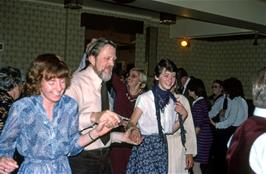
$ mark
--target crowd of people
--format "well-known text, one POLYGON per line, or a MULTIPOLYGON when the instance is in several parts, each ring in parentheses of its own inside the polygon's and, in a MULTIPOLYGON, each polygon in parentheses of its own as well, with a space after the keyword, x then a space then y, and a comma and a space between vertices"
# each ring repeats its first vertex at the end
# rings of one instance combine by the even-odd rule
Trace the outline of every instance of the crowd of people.
POLYGON ((61 173, 86 174, 126 174, 153 173, 186 174, 239 173, 266 173, 264 162, 265 156, 265 145, 266 123, 265 115, 266 101, 266 68, 261 69, 254 78, 252 91, 255 108, 253 117, 248 115, 248 106, 245 98, 241 81, 234 77, 223 80, 214 80, 212 84, 212 94, 208 97, 204 82, 196 76, 189 76, 186 70, 181 67, 177 67, 175 63, 169 59, 161 59, 154 68, 154 82, 151 88, 146 87, 148 79, 145 70, 134 66, 122 75, 114 72, 116 58, 116 43, 103 38, 97 38, 92 40, 87 46, 78 69, 72 74, 63 59, 55 54, 47 53, 37 56, 32 63, 24 80, 19 69, 9 66, 0 68, 0 174, 18 173, 23 174, 36 173, 55 174, 61 173))

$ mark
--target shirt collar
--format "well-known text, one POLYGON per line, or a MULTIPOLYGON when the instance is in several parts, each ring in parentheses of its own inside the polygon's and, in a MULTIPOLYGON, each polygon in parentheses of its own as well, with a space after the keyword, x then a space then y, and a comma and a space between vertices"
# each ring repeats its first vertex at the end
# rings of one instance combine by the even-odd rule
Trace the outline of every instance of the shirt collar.
POLYGON ((195 100, 193 101, 192 106, 198 101, 202 99, 203 99, 205 98, 201 96, 199 97, 195 100))
POLYGON ((101 88, 102 80, 99 76, 94 70, 92 66, 93 65, 91 65, 87 67, 85 71, 87 72, 85 74, 89 75, 90 76, 91 76, 94 81, 94 83, 95 83, 97 87, 101 88))
POLYGON ((266 118, 266 109, 265 108, 261 108, 255 107, 254 114, 256 116, 257 116, 261 117, 266 118))
POLYGON ((188 77, 187 80, 184 85, 183 88, 182 94, 184 94, 188 84, 191 79, 192 78, 188 77))

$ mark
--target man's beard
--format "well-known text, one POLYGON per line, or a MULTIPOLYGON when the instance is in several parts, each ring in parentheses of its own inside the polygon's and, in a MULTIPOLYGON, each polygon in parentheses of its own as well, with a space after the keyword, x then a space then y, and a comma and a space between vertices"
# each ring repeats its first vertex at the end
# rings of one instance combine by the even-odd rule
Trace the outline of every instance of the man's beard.
POLYGON ((106 73, 102 71, 103 72, 99 72, 99 74, 98 74, 101 79, 106 82, 110 80, 112 75, 112 73, 110 74, 106 73))
POLYGON ((93 68, 96 73, 102 80, 106 82, 110 80, 112 76, 112 70, 110 74, 105 72, 103 71, 105 70, 98 71, 94 66, 93 68))

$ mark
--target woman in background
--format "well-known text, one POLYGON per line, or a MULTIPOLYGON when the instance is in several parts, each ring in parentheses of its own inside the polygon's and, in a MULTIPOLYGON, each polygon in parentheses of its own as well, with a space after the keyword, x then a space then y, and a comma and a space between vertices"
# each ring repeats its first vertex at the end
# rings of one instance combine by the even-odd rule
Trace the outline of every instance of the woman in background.
POLYGON ((191 80, 191 81, 187 87, 189 92, 189 97, 190 95, 193 99, 192 107, 191 109, 194 122, 197 139, 197 156, 193 159, 195 160, 195 164, 193 170, 193 172, 199 174, 197 173, 207 174, 208 172, 208 167, 210 150, 212 143, 213 138, 212 135, 212 131, 210 125, 210 121, 208 116, 209 106, 205 86, 202 80, 196 78, 191 80))
POLYGON ((214 165, 215 169, 219 168, 221 170, 217 170, 217 173, 222 174, 226 173, 227 169, 226 155, 227 149, 227 144, 230 138, 235 131, 248 117, 248 106, 246 100, 245 101, 244 96, 243 87, 241 81, 236 78, 232 77, 225 80, 224 81, 224 93, 226 94, 227 102, 227 108, 224 113, 224 117, 220 117, 220 121, 216 122, 211 119, 211 122, 216 129, 217 131, 216 138, 217 142, 216 145, 217 145, 216 149, 219 149, 215 152, 216 154, 215 155, 216 159, 214 165))
POLYGON ((184 120, 183 121, 183 125, 185 133, 185 139, 182 140, 181 128, 172 135, 167 135, 168 149, 168 164, 169 162, 168 169, 168 173, 171 174, 188 174, 191 169, 192 168, 194 163, 193 158, 197 153, 197 146, 196 135, 191 111, 190 106, 188 99, 184 96, 175 92, 175 86, 176 88, 175 84, 172 90, 172 91, 175 97, 176 97, 176 101, 180 103, 179 107, 181 107, 179 111, 181 115, 188 115, 186 119, 184 120))
MULTIPOLYGON (((112 86, 115 92, 114 108, 114 112, 118 114, 127 118, 130 118, 134 108, 137 97, 144 92, 145 92, 145 90, 147 79, 146 73, 142 69, 138 68, 132 68, 129 72, 129 74, 125 81, 122 81, 117 74, 114 73, 112 77, 112 86)), ((113 143, 111 149, 110 155, 112 164, 113 173, 116 174, 125 174, 130 154, 131 154, 132 145, 124 143, 113 143)), ((126 130, 120 129, 124 127, 119 127, 114 130, 123 132, 126 130)))
POLYGON ((6 121, 8 114, 10 108, 12 103, 20 97, 21 93, 21 81, 22 83, 21 77, 21 73, 19 69, 13 67, 7 66, 9 67, 4 67, 0 69, 0 136, 2 131, 2 130, 6 121))

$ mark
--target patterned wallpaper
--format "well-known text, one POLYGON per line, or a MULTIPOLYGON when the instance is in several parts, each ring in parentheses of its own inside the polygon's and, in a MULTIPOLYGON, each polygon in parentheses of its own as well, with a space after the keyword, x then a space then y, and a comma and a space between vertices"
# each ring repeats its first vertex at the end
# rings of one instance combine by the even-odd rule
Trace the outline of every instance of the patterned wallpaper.
MULTIPOLYGON (((50 3, 44 3, 40 1, 22 0, 1 0, 0 3, 0 34, 0 42, 4 43, 4 51, 0 51, 0 66, 12 65, 19 68, 25 72, 29 66, 29 63, 39 54, 49 52, 56 53, 64 58, 72 70, 75 70, 81 58, 84 47, 85 28, 80 26, 80 14, 83 12, 122 17, 114 12, 101 12, 86 8, 79 10, 67 10, 61 5, 50 3)), ((233 76, 238 78, 243 82, 245 93, 247 98, 251 98, 251 78, 258 69, 266 65, 266 40, 259 39, 257 47, 252 45, 253 40, 214 42, 192 40, 190 48, 179 48, 177 39, 169 38, 169 26, 160 24, 143 17, 144 25, 144 34, 137 34, 136 38, 135 65, 147 69, 147 63, 145 59, 145 29, 150 26, 158 27, 158 40, 157 57, 152 60, 156 62, 162 58, 170 58, 176 63, 178 67, 184 67, 188 72, 191 75, 201 78, 205 83, 207 90, 210 91, 211 82, 215 79, 225 79, 233 76)), ((125 18, 140 20, 141 19, 123 14, 125 18)))
POLYGON ((67 17, 67 10, 61 7, 42 3, 37 3, 15 0, 0 0, 0 10, 1 16, 0 21, 1 25, 0 30, 0 42, 4 42, 4 51, 0 52, 0 57, 1 65, 11 65, 20 68, 25 71, 29 68, 29 63, 38 55, 44 53, 55 53, 63 57, 72 68, 76 62, 72 60, 76 58, 80 59, 83 50, 85 29, 80 27, 80 13, 69 9, 67 17), (68 21, 68 27, 66 27, 66 21, 68 21))

